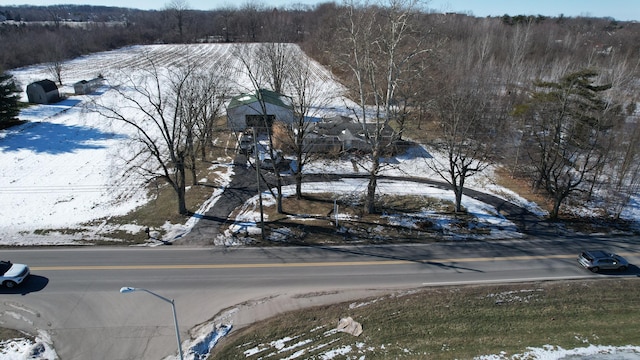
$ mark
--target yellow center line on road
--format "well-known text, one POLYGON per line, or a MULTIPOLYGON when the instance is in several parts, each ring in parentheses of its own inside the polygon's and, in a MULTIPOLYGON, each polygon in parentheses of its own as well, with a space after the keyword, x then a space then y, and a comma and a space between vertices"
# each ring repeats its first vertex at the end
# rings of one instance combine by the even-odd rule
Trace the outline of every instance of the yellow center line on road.
POLYGON ((486 257, 466 258, 454 258, 419 260, 390 260, 368 261, 322 262, 311 262, 279 263, 211 264, 156 265, 88 265, 66 266, 35 266, 30 268, 34 271, 57 271, 80 270, 159 270, 182 269, 238 269, 261 268, 284 268, 307 267, 329 267, 352 266, 391 265, 421 264, 444 263, 490 262, 505 261, 519 261, 543 259, 569 259, 578 257, 574 255, 565 255, 527 256, 486 257))
POLYGON ((321 267, 344 266, 379 265, 383 265, 404 264, 411 263, 411 261, 367 261, 363 262, 321 262, 299 263, 260 263, 252 264, 248 263, 244 264, 195 264, 173 265, 132 265, 94 266, 64 266, 42 267, 31 267, 32 270, 48 271, 67 270, 144 270, 177 269, 230 269, 253 268, 276 268, 299 267, 321 267))

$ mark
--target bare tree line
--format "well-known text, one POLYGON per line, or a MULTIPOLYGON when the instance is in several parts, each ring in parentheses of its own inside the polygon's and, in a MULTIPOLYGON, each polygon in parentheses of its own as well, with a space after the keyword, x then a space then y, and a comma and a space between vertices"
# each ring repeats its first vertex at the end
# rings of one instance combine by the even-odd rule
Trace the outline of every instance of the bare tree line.
MULTIPOLYGON (((390 143, 382 141, 384 129, 391 128, 395 138, 402 138, 408 127, 414 137, 427 142, 447 154, 448 162, 430 164, 451 186, 456 196, 456 209, 460 211, 460 199, 466 179, 491 164, 498 164, 509 169, 513 176, 530 179, 531 186, 548 194, 554 203, 552 217, 558 216, 561 204, 572 199, 587 199, 600 189, 607 195, 603 207, 611 217, 619 217, 630 197, 637 192, 640 176, 638 143, 640 135, 637 106, 640 44, 640 23, 618 23, 614 19, 521 17, 479 18, 465 15, 431 13, 421 2, 412 0, 389 0, 382 3, 356 2, 328 3, 315 6, 275 9, 253 4, 204 12, 190 10, 182 0, 160 12, 136 12, 128 15, 122 25, 79 30, 58 24, 53 26, 2 26, 0 36, 3 42, 14 45, 15 53, 3 52, 0 63, 7 68, 38 62, 55 62, 84 53, 134 43, 218 41, 264 42, 260 71, 273 90, 295 93, 305 72, 282 71, 293 57, 274 44, 296 42, 312 57, 326 65, 346 84, 359 108, 352 109, 353 115, 363 125, 372 150, 363 164, 370 176, 364 207, 367 212, 375 212, 376 182, 382 164, 378 161, 390 143), (45 41, 35 41, 27 47, 25 40, 36 34, 48 39, 58 39, 55 52, 45 41)), ((310 106, 310 100, 301 100, 297 107, 302 114, 310 106)))
MULTIPOLYGON (((466 179, 492 164, 510 168, 513 176, 529 179, 533 188, 548 196, 553 204, 549 217, 557 219, 565 202, 591 200, 596 189, 607 190, 602 208, 604 216, 619 217, 624 202, 637 192, 638 167, 630 166, 640 160, 636 140, 640 123, 637 110, 639 69, 636 24, 621 25, 610 19, 556 19, 522 18, 515 22, 496 18, 477 18, 461 15, 430 14, 419 8, 419 3, 407 0, 388 0, 383 6, 351 2, 345 3, 346 24, 337 17, 335 36, 313 44, 322 57, 343 79, 362 108, 356 117, 366 118, 366 109, 380 109, 368 122, 393 124, 396 135, 404 133, 407 126, 418 130, 425 115, 433 124, 430 132, 415 135, 445 154, 446 161, 429 160, 430 165, 451 187, 456 196, 456 210, 461 212, 460 201, 466 179), (389 57, 389 41, 400 23, 411 31, 399 36, 393 57, 389 57), (411 15, 401 19, 392 17, 397 8, 411 15)), ((375 170, 373 169, 365 207, 372 212, 371 203, 375 197, 375 170)), ((377 168, 375 161, 380 155, 373 140, 372 169, 377 168)))

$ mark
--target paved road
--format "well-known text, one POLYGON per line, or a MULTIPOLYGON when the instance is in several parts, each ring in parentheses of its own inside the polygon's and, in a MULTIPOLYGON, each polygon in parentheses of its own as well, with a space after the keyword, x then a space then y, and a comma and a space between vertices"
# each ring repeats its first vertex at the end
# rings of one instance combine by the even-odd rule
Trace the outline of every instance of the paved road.
MULTIPOLYGON (((169 305, 144 293, 119 294, 120 286, 132 286, 150 289, 176 301, 183 339, 188 338, 188 330, 230 308, 240 309, 227 315, 236 328, 287 310, 363 297, 396 289, 438 284, 477 283, 602 276, 588 273, 576 266, 575 254, 584 247, 606 247, 629 255, 632 261, 640 261, 636 255, 640 250, 639 240, 632 238, 555 238, 492 242, 472 241, 416 245, 341 247, 318 246, 275 248, 225 248, 209 246, 231 211, 256 193, 254 169, 236 165, 233 181, 218 203, 209 211, 188 236, 178 242, 183 245, 151 249, 118 248, 5 250, 2 255, 11 260, 30 264, 34 274, 25 285, 14 291, 1 290, 0 319, 4 326, 27 330, 44 329, 52 335, 55 347, 62 359, 160 359, 175 352, 175 337, 169 305)), ((483 194, 470 192, 470 196, 481 197, 503 211, 512 221, 518 218, 528 231, 540 231, 525 224, 533 220, 532 215, 502 200, 483 194)), ((639 276, 640 270, 634 267, 625 276, 639 276)), ((318 180, 327 181, 338 177, 330 175, 318 180)), ((433 186, 443 185, 429 182, 433 186)))
MULTIPOLYGON (((146 288, 175 300, 183 339, 187 338, 189 329, 212 318, 226 309, 239 309, 226 315, 236 328, 287 310, 360 298, 399 289, 431 285, 599 277, 578 267, 574 255, 586 243, 529 239, 496 243, 478 241, 414 245, 339 247, 236 248, 175 246, 156 248, 106 248, 5 250, 2 256, 31 265, 34 274, 24 286, 14 290, 1 289, 0 320, 4 326, 27 330, 44 329, 51 335, 61 359, 160 359, 175 352, 175 336, 170 306, 145 293, 119 294, 122 285, 146 288)), ((607 247, 625 254, 634 262, 640 261, 640 240, 631 238, 609 239, 595 237, 585 240, 588 247, 607 247)), ((629 272, 610 276, 639 276, 640 270, 634 266, 629 272)))

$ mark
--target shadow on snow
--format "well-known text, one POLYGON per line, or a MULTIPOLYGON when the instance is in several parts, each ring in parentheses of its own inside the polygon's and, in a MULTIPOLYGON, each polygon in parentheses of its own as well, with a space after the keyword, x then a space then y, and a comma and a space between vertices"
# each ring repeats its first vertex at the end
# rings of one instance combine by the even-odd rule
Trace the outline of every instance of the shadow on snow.
POLYGON ((98 143, 101 141, 124 138, 125 136, 121 134, 107 132, 103 132, 97 129, 84 126, 68 125, 44 122, 28 123, 8 131, 6 136, 0 139, 0 151, 7 152, 25 150, 29 150, 37 153, 56 154, 70 153, 81 150, 102 149, 108 146, 98 143))

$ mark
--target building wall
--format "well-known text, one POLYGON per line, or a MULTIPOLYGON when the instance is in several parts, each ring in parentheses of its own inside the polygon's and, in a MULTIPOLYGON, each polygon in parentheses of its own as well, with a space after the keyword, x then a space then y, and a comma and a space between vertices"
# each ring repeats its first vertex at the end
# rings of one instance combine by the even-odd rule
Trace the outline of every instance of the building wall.
MULTIPOLYGON (((246 115, 262 115, 263 113, 260 104, 256 102, 251 104, 235 107, 227 110, 228 125, 233 131, 240 132, 246 130, 247 126, 246 119, 246 115)), ((293 112, 289 109, 267 103, 265 106, 267 115, 274 115, 276 120, 291 125, 294 120, 293 112)))
POLYGON ((78 82, 74 84, 74 91, 76 95, 82 95, 89 94, 95 91, 102 86, 104 82, 102 78, 96 78, 89 80, 83 80, 78 82))
POLYGON ((45 104, 49 103, 48 102, 46 94, 43 88, 38 84, 35 83, 28 85, 26 90, 27 92, 28 99, 30 103, 45 104))
POLYGON ((28 85, 26 90, 29 102, 34 103, 43 104, 47 104, 54 103, 60 100, 60 96, 57 87, 53 82, 46 83, 45 85, 50 85, 49 92, 42 82, 35 82, 28 85))

